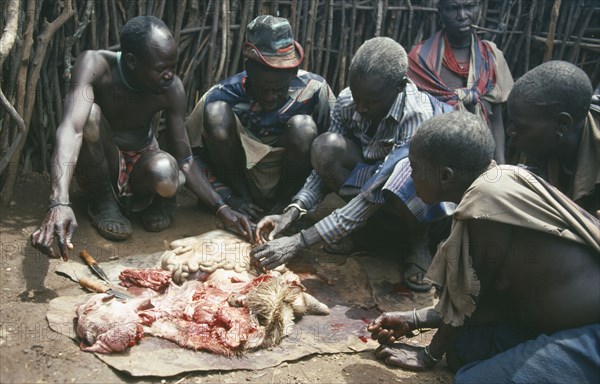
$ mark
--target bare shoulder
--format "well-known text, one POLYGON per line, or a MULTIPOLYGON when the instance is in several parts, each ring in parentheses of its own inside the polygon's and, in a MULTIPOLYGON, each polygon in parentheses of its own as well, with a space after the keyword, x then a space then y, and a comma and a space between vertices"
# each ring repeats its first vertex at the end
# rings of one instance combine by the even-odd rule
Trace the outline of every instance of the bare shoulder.
POLYGON ((96 81, 110 75, 113 66, 116 61, 116 53, 111 51, 103 50, 87 50, 80 54, 74 66, 73 73, 73 80, 77 82, 77 79, 95 80, 96 81))
POLYGON ((171 85, 167 89, 164 95, 167 101, 168 109, 175 111, 181 109, 185 110, 186 100, 185 90, 181 79, 177 76, 175 76, 171 85))

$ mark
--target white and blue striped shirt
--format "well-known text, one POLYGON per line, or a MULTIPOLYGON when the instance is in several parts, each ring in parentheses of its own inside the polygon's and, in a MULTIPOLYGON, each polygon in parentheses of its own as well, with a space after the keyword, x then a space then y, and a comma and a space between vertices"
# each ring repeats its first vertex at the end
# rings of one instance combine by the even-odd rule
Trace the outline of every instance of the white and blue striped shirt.
MULTIPOLYGON (((371 122, 362 119, 355 109, 355 105, 349 88, 344 89, 340 94, 332 112, 329 132, 338 133, 361 144, 363 157, 366 163, 374 163, 381 160, 385 161, 388 154, 394 149, 407 143, 413 136, 420 124, 434 115, 434 109, 431 102, 437 102, 426 94, 419 91, 409 79, 405 91, 399 94, 387 115, 383 118, 372 137, 367 135, 371 122)), ((368 200, 360 193, 345 206, 336 210, 315 225, 316 229, 324 240, 329 243, 337 241, 364 225, 366 221, 382 205, 368 200)), ((314 169, 302 188, 294 198, 301 201, 309 210, 323 199, 327 191, 324 182, 314 169)))

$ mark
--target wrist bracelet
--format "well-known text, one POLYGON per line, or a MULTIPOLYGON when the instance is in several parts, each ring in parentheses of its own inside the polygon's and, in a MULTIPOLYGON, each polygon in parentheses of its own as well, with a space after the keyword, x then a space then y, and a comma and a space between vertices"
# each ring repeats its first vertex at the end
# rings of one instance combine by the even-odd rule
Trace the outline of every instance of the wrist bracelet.
POLYGON ((58 206, 69 206, 70 208, 70 202, 65 203, 57 202, 55 203, 53 203, 49 204, 47 209, 48 211, 58 206))
POLYGON ((220 206, 216 211, 215 215, 218 216, 220 211, 226 208, 231 208, 228 206, 230 205, 224 204, 220 206))
POLYGON ((424 350, 425 355, 432 361, 435 363, 437 363, 442 359, 440 358, 434 358, 431 354, 429 350, 429 345, 425 347, 424 350))
POLYGON ((305 234, 305 230, 304 229, 299 232, 300 234, 300 236, 306 248, 310 247, 310 246, 306 238, 305 234))
POLYGON ((226 205, 225 201, 222 198, 217 201, 217 202, 212 205, 212 207, 215 212, 216 213, 222 206, 226 205))
POLYGON ((419 329, 418 322, 417 314, 416 311, 417 311, 416 308, 413 308, 414 325, 414 329, 419 329))
POLYGON ((285 208, 284 208, 283 212, 286 213, 292 208, 296 208, 300 213, 299 217, 301 217, 307 213, 307 210, 301 207, 299 204, 295 203, 291 203, 285 208))

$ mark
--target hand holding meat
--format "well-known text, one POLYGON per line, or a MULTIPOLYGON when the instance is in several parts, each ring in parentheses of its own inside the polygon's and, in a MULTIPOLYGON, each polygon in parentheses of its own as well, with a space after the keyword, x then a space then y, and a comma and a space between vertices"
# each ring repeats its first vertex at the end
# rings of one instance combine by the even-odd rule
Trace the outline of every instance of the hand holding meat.
POLYGON ((283 237, 255 247, 251 251, 250 255, 254 261, 264 268, 271 269, 275 268, 287 262, 295 257, 305 246, 299 234, 289 237, 283 237))
POLYGON ((59 205, 49 209, 44 220, 40 226, 31 236, 32 246, 51 258, 58 258, 62 257, 63 260, 68 260, 68 250, 73 250, 72 237, 74 232, 78 226, 73 210, 69 206, 59 205), (55 237, 60 254, 56 253, 53 247, 53 242, 55 237))

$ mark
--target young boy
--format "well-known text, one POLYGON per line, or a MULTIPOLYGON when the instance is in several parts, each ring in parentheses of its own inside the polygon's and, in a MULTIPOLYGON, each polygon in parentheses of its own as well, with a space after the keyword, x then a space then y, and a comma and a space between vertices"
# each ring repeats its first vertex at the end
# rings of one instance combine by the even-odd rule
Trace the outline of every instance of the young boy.
POLYGON ((434 308, 383 314, 367 328, 382 345, 375 352, 377 358, 387 363, 414 370, 428 370, 445 355, 449 366, 457 370, 456 383, 502 382, 599 382, 600 355, 600 222, 542 179, 520 167, 496 164, 492 160, 495 142, 489 130, 475 116, 465 112, 455 112, 426 121, 412 140, 409 155, 417 194, 426 202, 452 201, 457 203, 450 237, 440 246, 426 275, 438 289, 440 301, 434 308), (418 328, 438 328, 429 346, 422 347, 396 342, 411 330, 418 328))

